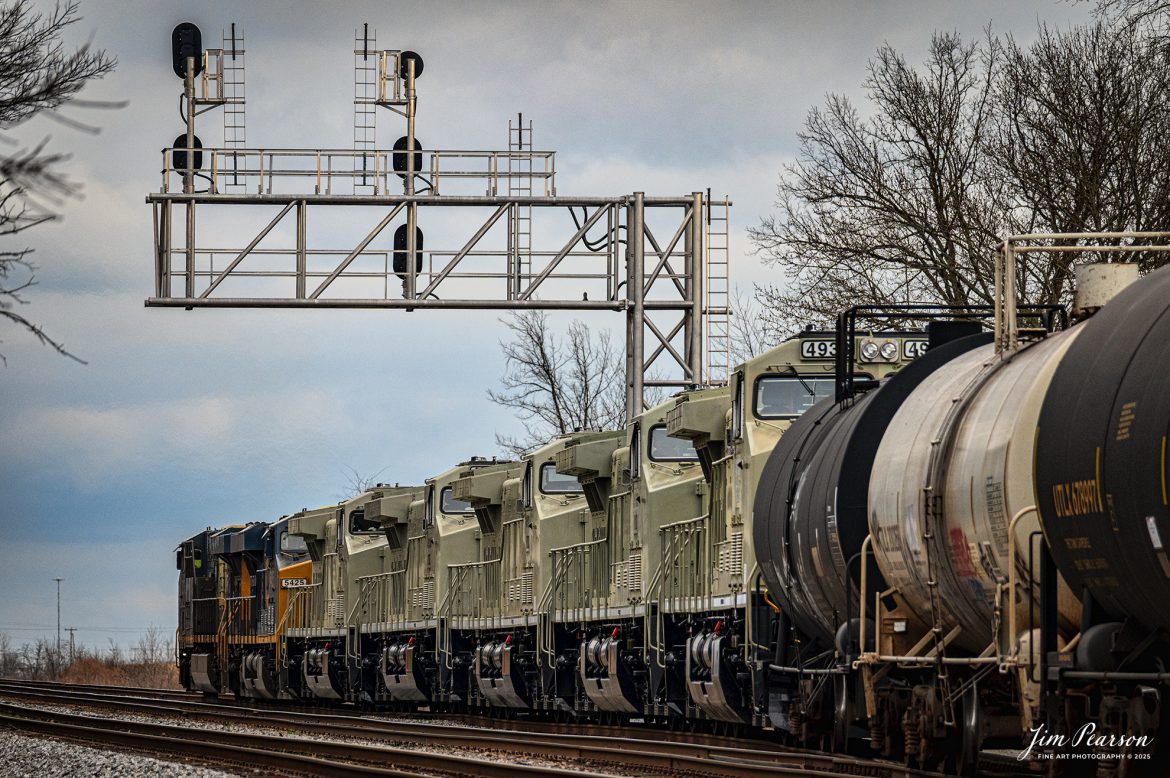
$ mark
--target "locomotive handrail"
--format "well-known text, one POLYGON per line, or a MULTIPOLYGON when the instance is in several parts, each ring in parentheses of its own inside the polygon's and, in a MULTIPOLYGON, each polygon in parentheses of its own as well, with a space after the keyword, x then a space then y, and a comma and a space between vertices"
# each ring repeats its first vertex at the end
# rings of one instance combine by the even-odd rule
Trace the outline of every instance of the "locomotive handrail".
MULTIPOLYGON (((313 583, 289 588, 290 595, 286 604, 286 608, 277 628, 278 635, 288 622, 289 617, 297 603, 302 600, 311 598, 313 593, 310 591, 322 585, 318 580, 313 583)), ((296 626, 303 627, 303 623, 296 626)))
MULTIPOLYGON (((574 559, 591 555, 594 547, 602 547, 609 542, 607 538, 594 539, 551 549, 548 553, 552 564, 552 568, 548 583, 541 597, 539 610, 554 621, 557 610, 557 595, 568 576, 574 559)), ((550 663, 555 662, 555 637, 552 630, 546 628, 538 639, 541 653, 546 655, 550 663)), ((585 591, 589 591, 589 602, 582 601, 577 603, 574 610, 580 611, 584 608, 593 609, 592 599, 598 595, 591 583, 585 591)), ((608 590, 603 595, 608 602, 608 590)), ((562 611, 568 610, 562 602, 562 611)))
MULTIPOLYGON (((646 588, 648 604, 657 603, 661 608, 668 600, 663 596, 666 585, 666 569, 676 564, 686 549, 691 546, 691 540, 697 535, 701 538, 707 535, 707 522, 709 514, 705 513, 694 518, 678 521, 659 527, 659 534, 667 537, 662 544, 662 557, 658 567, 646 588)), ((665 664, 661 656, 661 649, 665 641, 665 632, 664 620, 661 615, 655 619, 654 629, 645 630, 647 653, 653 654, 660 668, 665 668, 665 664)), ((700 593, 688 596, 702 600, 705 597, 709 582, 709 577, 705 575, 698 576, 700 593)), ((705 568, 701 558, 707 549, 706 544, 701 545, 698 562, 705 568)), ((647 615, 651 611, 647 607, 647 615)))

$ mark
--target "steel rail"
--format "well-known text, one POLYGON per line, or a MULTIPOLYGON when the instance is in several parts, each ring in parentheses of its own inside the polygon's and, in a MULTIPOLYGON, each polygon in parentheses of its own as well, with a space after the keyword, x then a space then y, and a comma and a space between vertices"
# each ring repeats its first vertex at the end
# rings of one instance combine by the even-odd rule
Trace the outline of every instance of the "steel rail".
POLYGON ((194 728, 70 714, 0 703, 0 724, 16 729, 82 740, 198 756, 211 761, 239 762, 329 778, 353 775, 417 777, 420 770, 478 778, 515 778, 519 776, 584 776, 588 778, 611 778, 607 774, 571 769, 542 767, 415 750, 323 740, 194 728), (377 766, 389 762, 393 767, 377 766))
POLYGON ((654 740, 626 736, 526 731, 520 740, 514 731, 434 723, 419 723, 291 711, 268 708, 260 709, 189 701, 180 703, 181 709, 143 699, 40 687, 23 691, 15 684, 0 685, 0 695, 17 695, 34 699, 113 708, 155 715, 201 718, 258 726, 293 727, 304 732, 338 737, 385 738, 395 741, 510 752, 643 768, 673 775, 681 773, 729 778, 815 774, 824 776, 864 774, 905 778, 938 775, 887 762, 773 747, 769 749, 695 743, 693 736, 689 741, 665 740, 659 732, 654 740))

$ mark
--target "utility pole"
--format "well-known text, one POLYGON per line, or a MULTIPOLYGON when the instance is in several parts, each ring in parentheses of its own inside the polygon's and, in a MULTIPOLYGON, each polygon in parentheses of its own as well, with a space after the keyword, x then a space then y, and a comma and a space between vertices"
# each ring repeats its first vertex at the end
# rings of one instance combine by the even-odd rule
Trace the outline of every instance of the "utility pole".
POLYGON ((70 634, 69 643, 70 655, 70 664, 72 665, 75 659, 75 633, 78 628, 65 628, 70 634))
POLYGON ((60 604, 60 584, 65 579, 58 577, 54 579, 57 585, 57 632, 56 647, 58 659, 60 658, 61 646, 60 604))

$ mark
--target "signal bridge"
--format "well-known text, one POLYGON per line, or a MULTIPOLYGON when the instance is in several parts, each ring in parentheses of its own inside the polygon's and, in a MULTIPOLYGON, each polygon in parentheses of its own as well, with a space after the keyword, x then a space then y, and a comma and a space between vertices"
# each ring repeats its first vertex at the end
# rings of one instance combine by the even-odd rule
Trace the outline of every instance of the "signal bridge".
POLYGON ((555 152, 532 149, 532 122, 510 124, 507 150, 426 150, 415 134, 416 88, 423 62, 413 51, 378 50, 367 27, 359 31, 354 49, 354 149, 256 149, 244 145, 242 38, 233 27, 222 49, 202 51, 198 32, 180 26, 175 32, 175 70, 184 76, 187 132, 162 152, 160 189, 146 197, 154 215, 155 291, 145 304, 163 307, 461 309, 613 310, 626 314, 627 415, 641 412, 645 386, 680 388, 725 382, 729 356, 729 203, 699 191, 672 197, 645 196, 641 191, 597 198, 558 194, 555 152), (224 105, 224 146, 204 149, 195 132, 196 114, 224 105), (406 133, 389 149, 376 147, 376 120, 380 107, 406 117, 406 133))

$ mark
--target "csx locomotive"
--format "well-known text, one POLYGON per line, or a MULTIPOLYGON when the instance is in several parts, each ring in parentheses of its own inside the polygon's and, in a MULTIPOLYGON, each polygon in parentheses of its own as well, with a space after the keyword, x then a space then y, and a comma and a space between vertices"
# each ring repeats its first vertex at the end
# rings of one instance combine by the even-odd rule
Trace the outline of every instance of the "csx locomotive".
MULTIPOLYGON (((1170 578, 1166 445, 1170 415, 1170 269, 1139 279, 1133 265, 1086 265, 1073 327, 1053 308, 1025 311, 1037 323, 1009 347, 986 331, 980 309, 947 309, 923 331, 858 331, 872 310, 843 314, 836 333, 807 331, 734 369, 727 386, 683 392, 644 412, 622 430, 574 432, 557 438, 514 462, 472 458, 415 486, 380 485, 339 504, 196 535, 180 546, 180 675, 186 688, 210 693, 438 711, 525 712, 548 718, 767 730, 804 746, 872 754, 971 773, 983 748, 1008 745, 1055 771, 1155 772, 1167 728, 1160 704, 1169 676, 1170 578), (1101 289, 1121 289, 1110 303, 1090 298, 1101 289)), ((930 319, 932 310, 913 305, 896 312, 903 319, 930 319)))

